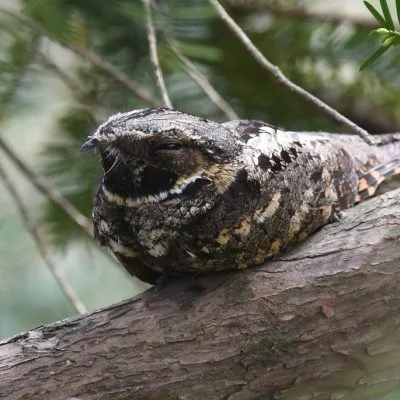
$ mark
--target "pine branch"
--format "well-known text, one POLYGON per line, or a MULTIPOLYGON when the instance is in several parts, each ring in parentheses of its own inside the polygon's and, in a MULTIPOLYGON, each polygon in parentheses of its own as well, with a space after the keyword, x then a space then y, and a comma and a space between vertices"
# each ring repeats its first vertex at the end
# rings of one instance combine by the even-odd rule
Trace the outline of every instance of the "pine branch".
POLYGON ((29 18, 27 18, 3 8, 0 8, 0 12, 14 19, 28 27, 36 34, 44 36, 66 48, 78 55, 83 59, 113 79, 123 87, 131 92, 135 96, 146 104, 152 106, 157 106, 158 102, 154 99, 150 93, 137 82, 118 69, 112 64, 97 54, 84 47, 74 44, 66 40, 56 37, 48 32, 33 20, 29 18))
POLYGON ((268 61, 265 57, 251 41, 249 38, 224 9, 217 0, 209 0, 214 7, 221 18, 227 25, 233 33, 242 43, 253 57, 264 69, 267 72, 275 78, 278 82, 291 91, 297 94, 310 103, 318 107, 334 120, 343 124, 359 135, 367 143, 371 145, 373 144, 373 140, 367 131, 357 125, 315 96, 303 88, 289 80, 277 66, 268 61))

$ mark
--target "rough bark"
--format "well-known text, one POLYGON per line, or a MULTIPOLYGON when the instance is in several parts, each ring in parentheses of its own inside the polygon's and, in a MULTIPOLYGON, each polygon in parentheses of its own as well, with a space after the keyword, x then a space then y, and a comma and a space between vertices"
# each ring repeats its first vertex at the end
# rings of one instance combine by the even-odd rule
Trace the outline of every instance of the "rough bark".
POLYGON ((0 343, 0 397, 8 399, 145 399, 346 399, 378 399, 380 395, 399 389, 400 382, 400 206, 399 191, 393 191, 347 211, 343 219, 326 227, 298 247, 261 267, 242 272, 228 273, 171 282, 160 291, 151 290, 133 299, 87 315, 62 321, 27 332, 0 343))

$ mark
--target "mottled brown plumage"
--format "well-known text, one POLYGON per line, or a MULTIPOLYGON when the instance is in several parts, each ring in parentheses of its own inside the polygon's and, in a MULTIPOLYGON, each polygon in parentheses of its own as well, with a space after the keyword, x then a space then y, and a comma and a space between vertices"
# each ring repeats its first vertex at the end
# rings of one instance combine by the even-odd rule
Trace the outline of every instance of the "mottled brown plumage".
POLYGON ((310 234, 333 219, 340 211, 373 194, 382 180, 400 172, 400 135, 386 135, 380 138, 381 145, 370 147, 356 136, 306 132, 286 132, 259 121, 236 121, 220 124, 180 112, 166 109, 145 109, 115 115, 99 127, 84 145, 84 149, 96 148, 100 153, 105 173, 94 203, 93 216, 96 238, 101 245, 110 248, 129 272, 145 281, 153 283, 160 277, 204 273, 226 269, 240 269, 259 264, 291 245, 306 238, 310 234))

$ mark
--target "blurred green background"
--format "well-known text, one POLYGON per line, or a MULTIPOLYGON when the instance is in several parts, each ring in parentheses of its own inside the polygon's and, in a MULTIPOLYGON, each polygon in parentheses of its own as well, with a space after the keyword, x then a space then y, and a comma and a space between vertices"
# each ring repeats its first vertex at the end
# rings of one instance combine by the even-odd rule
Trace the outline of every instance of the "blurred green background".
MULTIPOLYGON (((115 112, 148 107, 123 84, 116 82, 114 73, 104 72, 104 65, 111 65, 144 88, 156 101, 160 102, 148 53, 144 11, 139 0, 100 1, 96 0, 0 0, 0 134, 32 170, 45 177, 86 216, 90 218, 92 199, 100 177, 97 157, 80 154, 79 148, 84 138, 94 130, 98 122, 115 112)), ((320 97, 372 133, 398 130, 399 123, 399 54, 397 49, 391 50, 371 68, 359 73, 358 66, 378 46, 377 39, 367 37, 368 32, 376 26, 361 1, 326 0, 244 1, 231 0, 222 2, 262 52, 294 81, 320 97)), ((219 121, 228 119, 190 77, 170 47, 171 39, 179 43, 182 51, 209 80, 240 117, 262 119, 286 129, 344 131, 343 127, 335 123, 319 110, 282 87, 265 73, 220 20, 207 1, 159 0, 154 11, 161 64, 174 107, 219 121)), ((69 316, 74 312, 41 258, 6 188, 0 182, 0 337, 4 338, 22 331, 69 316)), ((64 213, 41 195, 0 150, 0 161, 15 184, 32 217, 44 229, 55 262, 89 311, 132 296, 146 288, 141 283, 127 278, 110 258, 104 255, 64 213)))

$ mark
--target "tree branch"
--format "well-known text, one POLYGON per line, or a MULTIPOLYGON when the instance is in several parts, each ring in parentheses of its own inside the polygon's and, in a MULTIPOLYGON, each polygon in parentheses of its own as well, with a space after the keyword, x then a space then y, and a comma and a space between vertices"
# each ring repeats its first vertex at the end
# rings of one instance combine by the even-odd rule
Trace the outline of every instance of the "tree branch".
POLYGON ((156 399, 200 398, 205 399, 288 399, 313 398, 321 400, 337 398, 345 400, 375 399, 400 387, 400 334, 399 330, 400 300, 400 189, 368 201, 347 211, 343 219, 324 228, 298 247, 261 267, 239 272, 224 273, 169 282, 161 291, 151 290, 133 299, 81 317, 66 320, 18 335, 0 344, 0 394, 9 400, 31 399, 54 400, 74 397, 106 400, 119 398, 156 399))

